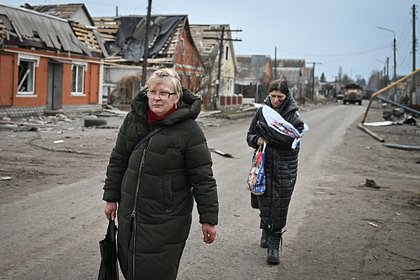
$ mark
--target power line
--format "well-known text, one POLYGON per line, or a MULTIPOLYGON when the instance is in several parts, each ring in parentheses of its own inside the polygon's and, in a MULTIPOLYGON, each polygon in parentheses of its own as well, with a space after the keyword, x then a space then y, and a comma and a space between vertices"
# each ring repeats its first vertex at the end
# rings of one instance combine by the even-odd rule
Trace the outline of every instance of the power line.
POLYGON ((302 53, 294 52, 286 50, 277 50, 279 51, 294 54, 304 56, 314 56, 331 57, 348 56, 357 55, 374 52, 385 49, 389 47, 388 44, 386 47, 385 45, 380 47, 368 50, 350 53, 338 54, 320 54, 302 53))

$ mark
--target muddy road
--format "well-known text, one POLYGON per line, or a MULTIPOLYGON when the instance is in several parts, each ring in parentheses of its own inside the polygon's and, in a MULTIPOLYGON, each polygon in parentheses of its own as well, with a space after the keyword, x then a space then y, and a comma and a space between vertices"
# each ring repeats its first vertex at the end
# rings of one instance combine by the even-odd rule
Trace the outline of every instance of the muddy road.
MULTIPOLYGON (((418 279, 420 264, 420 234, 419 223, 420 187, 419 152, 390 151, 355 127, 364 112, 365 107, 334 104, 301 112, 303 117, 310 127, 310 131, 302 141, 298 179, 290 208, 287 230, 284 236, 283 253, 280 266, 268 266, 265 261, 266 251, 259 247, 258 211, 250 208, 249 194, 245 188, 245 181, 253 151, 246 146, 245 137, 251 117, 234 120, 207 118, 199 119, 207 137, 209 147, 233 154, 233 159, 213 153, 214 169, 219 191, 220 213, 217 241, 211 246, 203 244, 198 218, 195 212, 190 236, 181 262, 178 279, 418 279), (360 186, 368 176, 382 187, 374 190, 360 186)), ((98 241, 103 238, 107 223, 103 213, 102 188, 107 159, 114 143, 118 125, 122 118, 109 118, 109 129, 87 129, 82 127, 79 120, 60 124, 59 128, 25 132, 0 131, 1 176, 12 176, 12 180, 0 181, 0 239, 0 279, 96 279, 99 265, 98 241), (58 147, 54 142, 64 139, 63 145, 58 147)), ((419 141, 415 134, 412 141, 419 141)), ((396 134, 389 134, 396 139, 396 134)))

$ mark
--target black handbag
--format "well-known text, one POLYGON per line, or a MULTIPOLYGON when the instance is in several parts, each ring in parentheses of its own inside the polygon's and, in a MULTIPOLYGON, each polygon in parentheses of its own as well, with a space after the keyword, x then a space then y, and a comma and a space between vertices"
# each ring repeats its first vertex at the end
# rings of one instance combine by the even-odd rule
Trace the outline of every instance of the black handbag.
POLYGON ((256 195, 252 193, 250 193, 251 195, 251 207, 254 209, 259 209, 259 207, 257 195, 256 195))
POLYGON ((105 239, 99 241, 100 252, 101 256, 101 262, 99 271, 98 280, 118 280, 119 276, 117 258, 117 246, 116 242, 117 226, 115 225, 115 221, 110 219, 109 222, 105 239))

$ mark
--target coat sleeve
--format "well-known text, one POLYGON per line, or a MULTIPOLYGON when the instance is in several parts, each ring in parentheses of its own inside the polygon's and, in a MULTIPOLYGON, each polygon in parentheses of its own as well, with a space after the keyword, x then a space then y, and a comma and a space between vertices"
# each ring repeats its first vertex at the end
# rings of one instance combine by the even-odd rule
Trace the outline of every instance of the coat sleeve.
POLYGON ((131 153, 127 149, 126 131, 130 116, 130 112, 125 119, 118 133, 117 140, 115 145, 111 153, 108 166, 107 165, 106 177, 105 181, 103 199, 108 202, 118 202, 120 199, 121 183, 126 170, 128 165, 128 161, 131 153))
POLYGON ((261 138, 261 136, 257 131, 256 129, 259 117, 259 116, 262 112, 262 109, 258 109, 254 115, 254 116, 251 122, 247 135, 247 142, 249 146, 255 149, 258 149, 257 141, 260 136, 261 138))
POLYGON ((185 153, 185 161, 187 170, 190 180, 199 215, 199 223, 208 223, 214 225, 218 224, 218 216, 219 208, 216 182, 213 176, 212 165, 212 161, 205 137, 203 132, 195 121, 191 130, 185 153))

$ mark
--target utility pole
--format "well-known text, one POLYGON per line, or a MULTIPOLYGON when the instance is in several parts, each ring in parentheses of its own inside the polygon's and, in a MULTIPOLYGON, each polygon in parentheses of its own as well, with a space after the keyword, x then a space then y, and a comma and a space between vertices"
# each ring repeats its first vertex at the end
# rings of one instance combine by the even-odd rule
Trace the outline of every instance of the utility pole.
POLYGON ((148 0, 148 7, 146 19, 145 33, 144 48, 143 60, 142 71, 142 77, 141 81, 142 83, 142 87, 144 87, 146 82, 147 69, 148 65, 147 58, 148 60, 149 40, 149 28, 150 24, 151 12, 152 0, 148 0))
MULTIPOLYGON (((394 69, 393 82, 397 81, 397 70, 396 53, 396 35, 394 31, 383 27, 376 27, 379 29, 394 33, 393 34, 393 47, 394 65, 394 69)), ((394 101, 396 101, 397 95, 397 88, 395 85, 394 90, 394 101)))
POLYGON ((215 29, 205 30, 203 31, 210 32, 221 32, 219 37, 203 37, 203 39, 214 39, 218 41, 219 45, 218 69, 217 75, 216 86, 216 90, 213 94, 212 101, 212 105, 213 109, 217 109, 217 103, 219 99, 220 93, 220 85, 222 61, 224 45, 224 42, 229 41, 242 41, 241 39, 237 39, 225 38, 226 33, 229 32, 241 32, 243 31, 239 29, 235 30, 228 29, 227 30, 225 25, 220 25, 219 29, 215 29))
POLYGON ((278 79, 277 78, 277 47, 275 47, 274 62, 274 80, 278 79))
POLYGON ((383 61, 379 59, 375 59, 378 61, 384 63, 383 74, 383 87, 386 87, 388 85, 388 81, 387 83, 389 72, 388 74, 389 61, 389 57, 387 57, 386 61, 383 61))
MULTIPOLYGON (((413 27, 412 47, 413 57, 412 55, 413 60, 412 63, 412 71, 414 72, 416 69, 416 28, 415 30, 416 24, 416 7, 413 3, 412 10, 412 29, 413 27)), ((413 75, 412 80, 412 89, 410 99, 410 104, 413 105, 416 91, 416 75, 413 75)))
POLYGON ((311 64, 313 65, 312 82, 311 98, 311 100, 314 100, 314 93, 315 77, 315 65, 318 64, 323 64, 319 62, 308 62, 306 63, 311 64))

